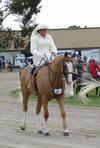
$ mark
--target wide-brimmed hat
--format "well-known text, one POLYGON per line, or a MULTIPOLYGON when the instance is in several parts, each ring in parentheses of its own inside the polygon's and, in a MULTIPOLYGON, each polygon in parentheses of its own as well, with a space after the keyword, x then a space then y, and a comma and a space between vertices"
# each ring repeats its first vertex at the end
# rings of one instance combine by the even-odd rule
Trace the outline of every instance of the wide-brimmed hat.
POLYGON ((47 25, 43 24, 39 24, 34 30, 34 35, 38 34, 38 30, 45 29, 49 29, 49 27, 47 25))

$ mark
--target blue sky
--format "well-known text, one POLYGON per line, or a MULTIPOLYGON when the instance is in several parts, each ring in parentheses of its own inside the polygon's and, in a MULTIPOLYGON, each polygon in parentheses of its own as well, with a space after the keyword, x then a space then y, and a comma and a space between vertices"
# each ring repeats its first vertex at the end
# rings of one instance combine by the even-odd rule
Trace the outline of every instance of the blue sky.
MULTIPOLYGON (((42 0, 40 5, 42 5, 42 7, 41 11, 37 16, 36 22, 39 23, 43 23, 47 25, 51 28, 65 28, 69 26, 76 25, 83 27, 85 26, 90 27, 100 27, 100 0, 42 0)), ((6 28, 7 26, 17 30, 19 29, 19 27, 18 23, 14 21, 15 17, 11 15, 5 20, 4 25, 6 28)))

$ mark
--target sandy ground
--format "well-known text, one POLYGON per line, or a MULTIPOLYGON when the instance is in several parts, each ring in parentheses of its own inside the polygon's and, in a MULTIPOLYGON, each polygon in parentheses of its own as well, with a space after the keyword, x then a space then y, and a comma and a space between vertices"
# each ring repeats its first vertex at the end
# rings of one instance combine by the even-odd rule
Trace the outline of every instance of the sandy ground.
POLYGON ((46 137, 43 135, 39 135, 37 132, 35 118, 35 113, 36 103, 30 101, 29 104, 28 118, 27 125, 27 129, 26 131, 22 131, 20 130, 20 126, 22 118, 22 106, 20 102, 19 104, 19 99, 15 97, 10 95, 10 91, 16 89, 19 85, 18 77, 18 73, 0 73, 0 148, 52 148, 100 148, 100 108, 93 108, 81 107, 69 106, 65 105, 66 109, 68 121, 68 127, 70 132, 70 136, 69 137, 65 137, 63 136, 62 123, 59 110, 58 105, 49 103, 49 110, 50 116, 48 121, 48 125, 51 135, 51 136, 46 137))

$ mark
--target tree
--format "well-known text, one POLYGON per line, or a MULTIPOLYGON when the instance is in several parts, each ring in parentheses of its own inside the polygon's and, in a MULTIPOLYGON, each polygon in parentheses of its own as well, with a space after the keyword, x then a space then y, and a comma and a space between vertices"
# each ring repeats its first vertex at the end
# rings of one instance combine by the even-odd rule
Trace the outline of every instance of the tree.
MULTIPOLYGON (((15 15, 17 18, 17 22, 18 20, 20 24, 20 28, 21 26, 22 30, 26 30, 25 31, 30 28, 31 24, 33 24, 36 18, 34 17, 33 19, 33 14, 35 15, 37 14, 40 12, 41 6, 40 7, 38 6, 41 1, 42 0, 16 0, 18 1, 14 0, 6 0, 7 7, 9 8, 9 12, 7 13, 15 15)), ((25 36, 24 33, 23 36, 25 36)))
MULTIPOLYGON (((0 11, 0 30, 2 30, 2 26, 3 18, 3 14, 1 10, 0 11)), ((1 0, 0 0, 0 4, 1 2, 1 0)))
POLYGON ((68 29, 80 29, 80 26, 74 25, 73 26, 69 26, 68 29))
MULTIPOLYGON (((5 1, 4 5, 0 8, 0 17, 1 21, 0 25, 1 27, 2 23, 6 17, 7 17, 11 14, 15 16, 16 16, 17 19, 15 20, 18 21, 22 30, 22 37, 24 38, 25 42, 25 44, 28 46, 26 47, 25 45, 25 50, 27 50, 29 46, 29 40, 30 39, 26 40, 27 36, 29 37, 31 32, 32 32, 32 31, 36 24, 35 23, 35 18, 36 20, 35 16, 40 12, 41 6, 39 6, 39 3, 42 1, 40 0, 5 0, 5 1), (33 16, 34 14, 34 18, 33 16)), ((17 43, 17 38, 16 41, 17 43)), ((0 1, 1 3, 1 0, 0 1)))
MULTIPOLYGON (((17 20, 20 24, 21 29, 26 31, 25 32, 26 34, 27 32, 27 30, 30 28, 31 24, 34 24, 36 18, 34 17, 33 19, 33 14, 35 15, 39 13, 41 8, 41 6, 39 6, 39 3, 42 1, 40 0, 5 0, 4 6, 0 8, 1 15, 3 15, 3 19, 2 17, 3 21, 7 16, 11 14, 17 17, 16 22, 17 20)), ((25 36, 25 35, 23 32, 23 36, 25 36)))
POLYGON ((2 21, 3 21, 2 17, 2 13, 0 11, 0 30, 2 30, 2 21))

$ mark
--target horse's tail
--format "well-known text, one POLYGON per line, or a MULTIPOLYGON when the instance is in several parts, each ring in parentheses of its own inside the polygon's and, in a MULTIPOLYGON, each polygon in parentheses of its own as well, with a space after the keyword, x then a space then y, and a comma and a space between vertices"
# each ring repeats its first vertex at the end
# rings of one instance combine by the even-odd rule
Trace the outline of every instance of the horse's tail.
POLYGON ((21 70, 19 73, 19 80, 21 80, 21 70))
POLYGON ((26 76, 29 73, 29 76, 30 76, 30 70, 31 70, 31 66, 29 65, 26 67, 25 68, 21 69, 21 71, 19 72, 19 80, 21 81, 19 82, 20 83, 18 88, 19 90, 18 91, 19 102, 23 102, 23 95, 22 95, 22 92, 23 92, 23 87, 26 88, 26 86, 25 86, 26 84, 25 84, 25 78, 26 78, 26 76), (24 86, 22 87, 22 86, 24 86))
POLYGON ((21 90, 18 95, 19 97, 19 102, 22 103, 23 102, 23 98, 21 90))
POLYGON ((89 100, 86 95, 86 94, 97 87, 99 87, 100 85, 100 81, 96 81, 95 79, 92 79, 88 81, 86 80, 85 80, 80 84, 83 86, 78 94, 78 98, 85 104, 87 104, 87 103, 89 100))
MULTIPOLYGON (((17 89, 18 89, 17 95, 19 99, 19 102, 22 103, 23 99, 21 89, 20 85, 17 89)), ((19 73, 19 81, 21 78, 21 70, 19 73)))

